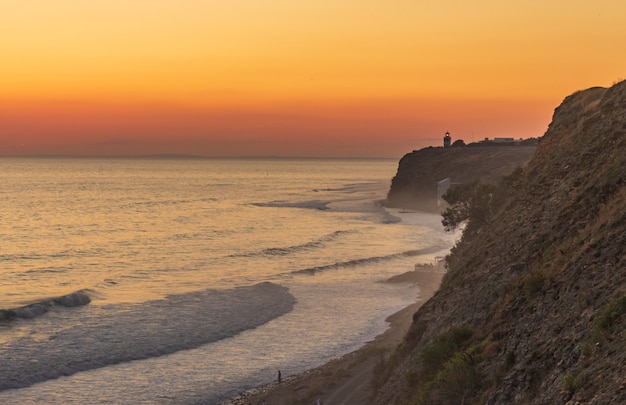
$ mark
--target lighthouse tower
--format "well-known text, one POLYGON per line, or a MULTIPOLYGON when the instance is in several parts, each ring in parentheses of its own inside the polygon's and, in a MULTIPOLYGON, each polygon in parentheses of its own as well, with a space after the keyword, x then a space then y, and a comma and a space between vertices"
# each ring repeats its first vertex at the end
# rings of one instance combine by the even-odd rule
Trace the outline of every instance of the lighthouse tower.
POLYGON ((446 148, 450 147, 451 143, 451 137, 449 132, 446 132, 443 138, 443 144, 444 148, 446 148))

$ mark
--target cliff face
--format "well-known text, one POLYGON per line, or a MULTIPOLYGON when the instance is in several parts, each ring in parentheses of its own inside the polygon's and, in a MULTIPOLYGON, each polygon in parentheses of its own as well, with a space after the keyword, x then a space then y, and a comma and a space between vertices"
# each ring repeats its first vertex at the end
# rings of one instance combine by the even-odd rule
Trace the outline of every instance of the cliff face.
POLYGON ((449 177, 453 182, 468 183, 479 180, 483 182, 495 182, 519 166, 526 165, 535 152, 537 146, 473 146, 469 146, 446 148, 426 148, 406 154, 400 161, 396 175, 392 180, 387 198, 386 205, 392 207, 409 208, 427 211, 438 212, 439 208, 437 204, 437 182, 449 177))
POLYGON ((571 95, 556 109, 552 121, 533 158, 523 170, 518 170, 498 185, 502 195, 484 211, 490 213, 476 222, 470 218, 463 236, 447 258, 448 270, 440 289, 415 315, 412 327, 396 354, 378 369, 375 380, 378 404, 527 403, 531 404, 626 403, 626 81, 607 89, 594 88, 571 95))

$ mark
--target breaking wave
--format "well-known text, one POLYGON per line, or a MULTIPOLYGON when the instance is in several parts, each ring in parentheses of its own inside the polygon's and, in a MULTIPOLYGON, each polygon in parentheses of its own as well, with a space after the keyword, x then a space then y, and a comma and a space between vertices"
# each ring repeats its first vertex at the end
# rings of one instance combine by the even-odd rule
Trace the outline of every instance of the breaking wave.
POLYGON ((228 290, 207 290, 169 296, 161 300, 148 301, 140 305, 123 304, 93 308, 94 313, 79 324, 62 328, 47 339, 24 337, 3 345, 0 351, 0 363, 13 366, 0 368, 0 390, 25 387, 43 381, 124 362, 155 357, 193 348, 233 336, 245 330, 257 327, 292 310, 295 304, 295 299, 286 288, 276 284, 265 282, 253 286, 239 287, 228 290))
POLYGON ((286 256, 300 251, 317 248, 336 239, 341 236, 357 232, 356 230, 339 230, 334 232, 319 238, 319 239, 296 245, 285 247, 274 247, 252 252, 239 253, 227 256, 228 257, 247 257, 270 256, 286 256))
POLYGON ((330 201, 312 200, 308 201, 295 202, 279 201, 275 201, 264 203, 252 203, 252 205, 261 207, 282 208, 297 208, 308 209, 327 210, 329 209, 328 204, 330 204, 330 201))
POLYGON ((121 208, 128 209, 134 208, 149 207, 172 206, 183 205, 187 204, 212 202, 219 201, 215 198, 202 198, 200 199, 177 199, 163 200, 145 201, 141 201, 135 202, 121 206, 121 208))
POLYGON ((60 306, 69 308, 87 305, 92 301, 87 294, 87 290, 80 290, 64 296, 44 300, 21 307, 10 309, 0 309, 0 321, 6 321, 18 318, 29 319, 35 318, 46 313, 56 306, 60 306))
POLYGON ((308 274, 312 275, 316 273, 326 271, 352 267, 394 260, 405 257, 411 257, 435 253, 441 250, 442 248, 438 246, 434 246, 428 248, 413 250, 387 255, 357 259, 320 266, 293 271, 292 274, 308 274))

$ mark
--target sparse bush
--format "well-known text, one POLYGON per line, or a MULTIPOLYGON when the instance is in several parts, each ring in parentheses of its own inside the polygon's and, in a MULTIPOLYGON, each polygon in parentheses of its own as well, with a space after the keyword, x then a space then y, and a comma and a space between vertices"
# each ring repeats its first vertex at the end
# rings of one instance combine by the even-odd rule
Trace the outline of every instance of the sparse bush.
POLYGON ((436 402, 431 401, 430 392, 446 397, 454 394, 447 394, 449 390, 455 390, 447 385, 452 385, 458 379, 473 381, 474 371, 467 369, 467 365, 459 360, 452 360, 458 356, 473 367, 476 356, 476 349, 472 348, 465 350, 474 338, 474 331, 465 327, 457 327, 437 337, 427 346, 423 348, 415 358, 416 365, 406 373, 403 385, 399 387, 400 403, 418 403, 431 404, 436 402), (419 398, 425 398, 422 403, 419 398))
POLYGON ((420 356, 420 361, 425 373, 429 375, 435 374, 441 368, 443 364, 455 355, 455 353, 462 349, 465 344, 473 335, 473 331, 467 328, 456 328, 445 334, 439 337, 430 345, 423 350, 420 356))
POLYGON ((580 388, 583 386, 585 379, 584 374, 577 372, 568 372, 564 377, 561 386, 562 391, 572 395, 580 388))
POLYGON ((540 292, 542 288, 545 281, 545 276, 543 270, 537 269, 529 273, 524 279, 524 289, 528 298, 535 296, 539 292, 540 292))
POLYGON ((505 186, 509 187, 511 186, 515 186, 522 178, 524 171, 522 167, 518 166, 508 175, 503 177, 502 182, 505 186))
POLYGON ((483 344, 479 344, 466 350, 460 350, 454 353, 454 355, 443 364, 432 380, 428 382, 420 393, 417 404, 465 404, 472 398, 482 383, 482 377, 475 367, 477 357, 483 348, 483 344))
POLYGON ((481 382, 481 378, 470 358, 463 352, 456 354, 446 365, 437 376, 435 380, 436 390, 436 394, 443 399, 443 403, 452 404, 462 404, 467 403, 467 400, 472 397, 481 382))
POLYGON ((507 352, 505 359, 505 367, 507 370, 511 368, 515 364, 516 360, 516 354, 515 352, 511 350, 512 351, 507 352))
POLYGON ((626 313, 626 295, 622 295, 622 296, 612 301, 607 305, 604 308, 598 317, 597 326, 601 329, 605 331, 610 331, 613 327, 617 319, 626 313))
POLYGON ((533 137, 522 140, 520 143, 521 146, 538 145, 540 139, 533 137))

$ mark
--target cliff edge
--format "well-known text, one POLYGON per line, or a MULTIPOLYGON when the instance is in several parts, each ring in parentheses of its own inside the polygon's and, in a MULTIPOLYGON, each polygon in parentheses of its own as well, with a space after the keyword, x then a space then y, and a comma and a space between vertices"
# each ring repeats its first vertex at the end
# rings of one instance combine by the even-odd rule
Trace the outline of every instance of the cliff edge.
POLYGON ((568 96, 554 112, 553 120, 532 158, 523 169, 517 169, 492 188, 476 189, 471 199, 464 234, 447 258, 448 269, 438 292, 414 315, 411 329, 394 355, 378 366, 375 378, 376 404, 609 404, 626 402, 626 80, 609 88, 593 88, 568 96))
POLYGON ((536 145, 500 145, 482 146, 478 144, 471 144, 466 146, 445 148, 441 147, 431 147, 411 152, 402 157, 399 163, 397 172, 392 181, 385 205, 391 207, 413 209, 432 212, 439 212, 440 208, 438 204, 438 182, 448 178, 455 183, 468 183, 476 181, 487 182, 494 182, 513 171, 516 167, 525 165, 532 157, 536 149, 536 145))

